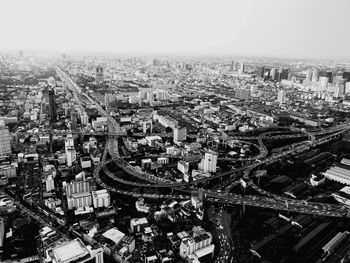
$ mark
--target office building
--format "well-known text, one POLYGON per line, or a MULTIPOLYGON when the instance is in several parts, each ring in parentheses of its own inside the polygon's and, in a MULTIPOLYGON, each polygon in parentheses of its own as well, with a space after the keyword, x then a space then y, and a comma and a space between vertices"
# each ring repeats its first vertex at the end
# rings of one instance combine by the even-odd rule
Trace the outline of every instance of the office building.
POLYGON ((286 98, 286 92, 283 90, 282 90, 278 92, 277 102, 281 103, 281 104, 285 102, 286 98))
POLYGON ((241 75, 242 74, 245 72, 245 66, 243 62, 240 62, 238 71, 241 75))
POLYGON ((306 76, 305 80, 309 82, 312 81, 312 69, 308 69, 306 72, 306 76))
POLYGON ((328 85, 329 80, 328 77, 322 76, 320 76, 319 79, 319 84, 320 90, 326 90, 328 85))
POLYGON ((11 140, 10 135, 8 128, 6 128, 4 120, 0 120, 0 156, 2 156, 11 155, 12 153, 10 141, 11 140))
POLYGON ((345 82, 350 82, 350 72, 343 72, 343 74, 342 75, 345 80, 345 82))
POLYGON ((173 140, 176 144, 176 142, 186 141, 187 135, 187 131, 186 127, 181 128, 177 127, 175 127, 173 131, 174 133, 173 140))
POLYGON ((76 208, 83 208, 87 206, 91 206, 92 204, 92 199, 90 186, 90 182, 88 181, 76 181, 70 183, 66 185, 66 192, 68 208, 70 210, 76 208))
POLYGON ((93 191, 92 192, 92 199, 94 208, 109 207, 110 205, 110 196, 109 192, 105 189, 101 189, 103 190, 93 191))
POLYGON ((56 104, 54 94, 54 89, 50 89, 48 92, 49 100, 49 117, 52 122, 57 120, 56 104))
POLYGON ((279 68, 278 73, 278 81, 285 80, 287 80, 289 75, 289 70, 285 68, 279 68))
POLYGON ((257 68, 257 76, 263 78, 264 78, 265 68, 264 66, 261 66, 257 68))
POLYGON ((72 165, 76 160, 76 152, 74 146, 74 140, 72 134, 68 134, 65 140, 65 146, 66 162, 68 167, 71 167, 72 165))
POLYGON ((316 68, 314 68, 312 74, 312 80, 313 82, 317 82, 318 80, 319 74, 319 70, 316 68))
POLYGON ((95 70, 95 83, 98 85, 102 84, 104 80, 104 78, 103 67, 101 66, 97 66, 95 70))
POLYGON ((69 196, 76 194, 83 193, 89 193, 91 192, 90 183, 91 182, 87 181, 83 180, 84 181, 77 181, 71 182, 66 185, 66 195, 69 196))
POLYGON ((232 61, 230 65, 230 71, 235 71, 235 61, 232 61))
POLYGON ((205 173, 212 172, 216 172, 217 164, 217 153, 212 151, 209 151, 205 153, 204 159, 203 170, 205 173))
POLYGON ((72 110, 71 113, 71 130, 76 130, 77 126, 78 118, 78 112, 76 110, 72 110))
POLYGON ((327 77, 330 84, 331 83, 333 82, 333 73, 330 71, 319 71, 319 75, 318 73, 319 78, 322 77, 327 77))
POLYGON ((277 81, 278 73, 276 68, 271 68, 270 73, 270 78, 275 81, 277 81))

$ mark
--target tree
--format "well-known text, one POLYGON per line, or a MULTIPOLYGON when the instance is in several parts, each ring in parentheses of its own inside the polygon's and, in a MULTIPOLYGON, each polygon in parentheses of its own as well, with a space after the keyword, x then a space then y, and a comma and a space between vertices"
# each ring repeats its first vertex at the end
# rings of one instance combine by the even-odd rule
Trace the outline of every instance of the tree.
POLYGON ((165 133, 170 133, 174 130, 170 127, 166 127, 165 131, 167 132, 165 133))

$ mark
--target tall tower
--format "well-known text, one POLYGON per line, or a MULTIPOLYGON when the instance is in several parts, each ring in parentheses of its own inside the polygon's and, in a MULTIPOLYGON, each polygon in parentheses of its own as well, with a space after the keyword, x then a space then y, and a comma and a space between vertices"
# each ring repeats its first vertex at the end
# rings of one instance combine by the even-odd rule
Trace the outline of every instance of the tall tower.
POLYGON ((260 78, 264 78, 265 68, 264 66, 259 66, 261 67, 257 67, 257 76, 262 77, 260 78))
POLYGON ((312 79, 312 70, 310 69, 308 69, 306 73, 306 79, 305 80, 310 82, 312 79))
POLYGON ((204 169, 203 169, 205 173, 210 172, 216 172, 217 160, 217 155, 216 153, 212 151, 209 151, 205 153, 204 160, 204 169))
POLYGON ((314 68, 312 74, 312 80, 313 82, 317 82, 318 80, 319 74, 319 70, 316 68, 314 68))
POLYGON ((10 136, 8 128, 6 128, 5 123, 3 120, 0 120, 0 156, 9 155, 11 155, 12 154, 10 142, 10 136))
POLYGON ((230 65, 230 71, 235 71, 235 63, 233 60, 230 65))
POLYGON ((95 70, 95 81, 97 85, 101 85, 99 84, 103 83, 104 79, 103 68, 102 66, 97 66, 95 70))
POLYGON ((72 134, 68 134, 65 140, 65 150, 67 166, 69 167, 73 166, 72 165, 76 160, 76 152, 74 146, 74 142, 72 134))
POLYGON ((51 121, 55 121, 57 119, 56 106, 54 95, 54 90, 52 89, 50 89, 48 93, 49 97, 49 116, 51 121))
POLYGON ((238 72, 239 70, 239 73, 242 73, 240 74, 244 73, 245 69, 245 66, 243 62, 240 62, 239 68, 238 72))

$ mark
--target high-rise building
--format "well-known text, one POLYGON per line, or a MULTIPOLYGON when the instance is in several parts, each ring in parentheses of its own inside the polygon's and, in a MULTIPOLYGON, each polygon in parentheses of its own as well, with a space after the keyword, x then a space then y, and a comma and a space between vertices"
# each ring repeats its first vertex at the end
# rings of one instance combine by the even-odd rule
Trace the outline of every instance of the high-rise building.
POLYGON ((318 80, 319 74, 319 70, 316 68, 314 68, 312 74, 312 80, 313 82, 317 82, 318 80))
POLYGON ((68 209, 79 208, 81 208, 92 205, 92 198, 91 193, 90 182, 88 181, 75 181, 66 185, 66 193, 68 209))
POLYGON ((71 130, 76 130, 77 127, 78 113, 76 110, 72 110, 71 113, 71 130))
POLYGON ((288 79, 289 70, 285 68, 279 68, 278 73, 278 78, 277 80, 279 81, 288 79))
POLYGON ((310 82, 312 79, 312 70, 310 69, 308 69, 306 73, 306 76, 305 80, 310 82))
POLYGON ((275 68, 271 68, 270 73, 270 78, 275 81, 277 80, 277 69, 275 68))
POLYGON ((279 91, 278 94, 277 101, 280 103, 284 103, 286 98, 286 92, 283 90, 279 91))
POLYGON ((99 85, 103 83, 104 79, 103 67, 101 66, 97 66, 95 70, 95 81, 97 85, 99 85))
POLYGON ((54 96, 55 96, 54 94, 54 90, 52 89, 50 89, 48 93, 49 97, 49 117, 51 121, 53 121, 57 120, 56 104, 54 96))
POLYGON ((101 189, 103 190, 93 191, 92 192, 92 197, 93 205, 95 208, 108 207, 110 206, 110 196, 109 192, 105 189, 101 189))
POLYGON ((344 79, 340 76, 341 77, 337 77, 335 81, 336 86, 335 87, 334 97, 338 98, 344 96, 345 94, 345 79, 344 79))
POLYGON ((245 72, 245 66, 243 62, 240 62, 238 72, 242 74, 243 73, 245 72))
POLYGON ((207 153, 206 151, 204 158, 204 162, 203 169, 205 173, 210 172, 216 172, 217 160, 217 153, 213 151, 208 151, 207 153))
POLYGON ((115 100, 116 96, 111 92, 106 92, 104 95, 104 102, 106 107, 109 107, 110 103, 115 100))
POLYGON ((345 82, 350 82, 350 72, 343 72, 343 77, 345 80, 345 82))
POLYGON ((187 137, 187 131, 186 127, 181 128, 177 127, 176 127, 172 130, 174 130, 174 134, 173 138, 174 142, 178 142, 185 141, 187 137))
POLYGON ((262 77, 260 78, 264 78, 265 68, 264 66, 259 66, 261 67, 257 67, 257 76, 262 77))
POLYGON ((10 140, 10 136, 8 128, 6 128, 4 120, 0 120, 0 156, 10 155, 12 154, 10 140))
POLYGON ((71 167, 72 165, 76 160, 76 152, 74 146, 74 142, 72 134, 68 134, 65 140, 65 146, 66 162, 68 167, 71 167))
POLYGON ((230 71, 235 71, 235 61, 232 61, 230 65, 230 71))
POLYGON ((329 81, 328 77, 322 76, 320 76, 319 79, 319 86, 321 90, 323 90, 327 89, 327 86, 329 81))
POLYGON ((319 75, 317 76, 322 77, 326 77, 328 78, 328 82, 331 83, 333 82, 333 73, 330 71, 319 71, 319 75))

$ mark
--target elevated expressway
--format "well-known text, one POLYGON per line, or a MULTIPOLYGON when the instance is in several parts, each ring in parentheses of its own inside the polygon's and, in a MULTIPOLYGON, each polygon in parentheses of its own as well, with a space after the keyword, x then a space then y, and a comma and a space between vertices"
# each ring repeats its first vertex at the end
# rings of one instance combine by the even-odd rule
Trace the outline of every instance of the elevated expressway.
MULTIPOLYGON (((290 145, 289 149, 283 152, 267 157, 267 149, 263 142, 264 139, 274 138, 266 133, 256 137, 246 137, 240 136, 232 137, 232 139, 243 140, 257 139, 260 147, 263 149, 261 159, 255 162, 236 169, 229 170, 211 177, 202 179, 192 182, 171 182, 136 169, 126 162, 119 156, 118 149, 118 140, 114 137, 126 135, 116 121, 104 110, 96 102, 95 105, 101 115, 107 117, 110 124, 108 138, 101 163, 95 166, 94 173, 94 177, 97 183, 108 190, 122 194, 136 197, 140 196, 154 198, 171 198, 186 199, 193 193, 198 191, 189 187, 201 183, 207 182, 218 178, 229 177, 228 181, 231 182, 241 178, 238 172, 245 172, 242 176, 248 177, 250 171, 260 166, 272 163, 286 156, 302 152, 332 140, 350 129, 349 125, 346 123, 327 130, 311 134, 303 130, 303 134, 291 135, 284 135, 288 138, 302 137, 306 136, 310 139, 305 142, 290 145), (137 187, 154 188, 169 188, 178 190, 186 194, 183 195, 177 194, 162 195, 143 193, 137 193, 130 191, 125 191, 106 184, 100 177, 100 172, 104 172, 110 179, 120 183, 137 187), (106 161, 107 151, 112 158, 111 162, 116 162, 124 171, 137 178, 146 181, 145 183, 133 182, 116 177, 113 173, 108 170, 106 161), (316 139, 316 136, 321 136, 325 135, 324 137, 316 139)), ((203 190, 204 195, 211 201, 224 203, 230 205, 244 205, 303 213, 337 217, 348 216, 348 209, 342 206, 291 199, 271 194, 249 182, 251 186, 264 196, 240 195, 209 190, 203 190)), ((65 80, 74 94, 80 93, 81 89, 65 72, 57 68, 60 77, 65 80)), ((80 99, 77 94, 75 99, 80 99)), ((280 139, 282 135, 277 135, 280 139)))

